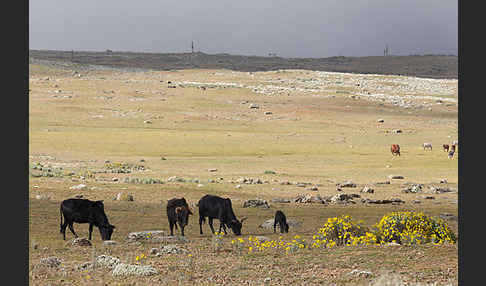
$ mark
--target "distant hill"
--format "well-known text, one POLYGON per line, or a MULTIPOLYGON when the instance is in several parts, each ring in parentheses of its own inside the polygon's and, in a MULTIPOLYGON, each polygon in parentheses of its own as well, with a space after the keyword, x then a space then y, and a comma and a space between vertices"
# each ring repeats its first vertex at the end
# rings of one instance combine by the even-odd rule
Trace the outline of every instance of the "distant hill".
POLYGON ((206 54, 201 52, 189 53, 154 53, 120 52, 108 50, 103 52, 74 51, 74 58, 71 51, 38 50, 29 50, 30 58, 55 61, 65 61, 80 64, 103 65, 118 68, 137 68, 157 70, 188 69, 225 69, 250 72, 257 71, 266 71, 282 69, 300 69, 324 71, 372 74, 389 74, 433 78, 458 78, 458 57, 451 55, 372 56, 366 57, 347 57, 309 58, 292 58, 232 55, 228 54, 206 54))

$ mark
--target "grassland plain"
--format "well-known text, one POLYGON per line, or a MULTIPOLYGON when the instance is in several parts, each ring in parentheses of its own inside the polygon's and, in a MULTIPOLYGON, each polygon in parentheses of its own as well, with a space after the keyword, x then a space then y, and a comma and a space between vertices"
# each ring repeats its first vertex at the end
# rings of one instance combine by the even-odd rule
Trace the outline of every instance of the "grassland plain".
MULTIPOLYGON (((134 231, 168 229, 165 207, 167 199, 184 196, 192 206, 206 193, 231 197, 238 217, 248 216, 243 229, 243 238, 261 234, 275 239, 278 235, 257 226, 272 217, 276 209, 281 209, 290 217, 303 222, 303 227, 293 229, 283 237, 290 240, 295 233, 309 239, 328 218, 348 214, 372 227, 387 212, 399 210, 416 210, 431 215, 449 213, 458 216, 457 191, 428 195, 428 187, 433 186, 458 190, 458 152, 452 161, 440 147, 457 139, 457 80, 425 80, 394 76, 381 76, 375 81, 368 75, 348 75, 296 70, 264 72, 237 72, 225 70, 133 71, 84 69, 75 71, 31 64, 29 78, 29 164, 52 170, 40 173, 38 169, 29 168, 29 238, 29 280, 32 285, 83 283, 101 285, 139 285, 177 283, 228 284, 310 284, 367 285, 383 273, 395 273, 407 282, 433 282, 457 284, 458 245, 340 247, 287 254, 275 252, 238 254, 231 251, 232 234, 225 238, 222 252, 213 252, 211 235, 206 224, 204 236, 199 235, 196 210, 185 232, 191 242, 181 245, 192 253, 191 260, 185 255, 150 256, 150 248, 160 246, 151 244, 129 245, 124 242, 127 234, 134 231), (59 201, 79 194, 89 199, 104 200, 109 221, 116 226, 113 238, 119 245, 104 247, 97 232, 91 248, 73 248, 59 234, 59 201), (343 188, 342 192, 360 194, 362 198, 379 199, 400 198, 406 202, 400 205, 376 205, 357 203, 348 205, 322 204, 272 203, 269 210, 242 208, 243 201, 257 197, 269 201, 273 198, 292 198, 300 194, 331 196, 336 194, 336 184, 348 180, 357 184, 357 188, 343 188), (106 270, 78 271, 75 266, 102 254, 115 256, 128 263, 135 263, 135 257, 143 252, 149 257, 143 263, 153 265, 161 274, 150 277, 115 278, 106 270), (394 96, 406 98, 406 102, 397 102, 396 98, 375 100, 367 95, 381 94, 398 81, 409 88, 394 96), (36 267, 41 258, 57 256, 63 261, 62 271, 36 267), (125 163, 145 167, 128 173, 106 172, 109 163, 125 163), (164 184, 126 184, 125 178, 155 178, 163 180, 164 184), (409 183, 424 184, 424 193, 402 193, 409 183), (114 197, 122 191, 134 195, 134 202, 114 201, 114 197), (372 278, 347 275, 354 269, 372 271, 372 278), (401 157, 393 157, 389 149, 392 143, 401 144, 401 157), (265 184, 240 184, 242 178, 259 178, 265 184), (305 182, 318 187, 318 192, 297 186, 296 182, 305 182), (372 186, 376 191, 372 194, 358 192, 363 186, 372 186), (432 142, 433 150, 422 150, 423 142, 432 142), (70 189, 81 182, 87 186, 83 190, 70 189), (403 180, 389 179, 389 175, 403 175, 403 180), (48 200, 35 199, 39 195, 47 196, 48 200), (186 181, 168 180, 175 176, 186 181), (362 80, 359 87, 351 81, 362 80), (385 180, 391 184, 376 185, 385 180)), ((74 225, 80 236, 87 236, 87 225, 74 225)), ((457 234, 457 221, 447 221, 457 234)))

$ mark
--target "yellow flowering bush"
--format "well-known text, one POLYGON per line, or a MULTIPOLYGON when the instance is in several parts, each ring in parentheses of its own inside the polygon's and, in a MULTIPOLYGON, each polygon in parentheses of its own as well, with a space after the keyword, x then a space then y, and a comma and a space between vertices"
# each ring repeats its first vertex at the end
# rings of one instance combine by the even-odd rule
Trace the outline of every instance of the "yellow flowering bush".
POLYGON ((456 237, 453 232, 442 219, 428 216, 420 212, 403 211, 401 212, 392 212, 382 217, 382 218, 376 226, 377 234, 382 242, 395 242, 400 244, 411 245, 427 243, 431 242, 435 244, 441 244, 445 242, 456 243, 456 237))
POLYGON ((326 247, 330 248, 337 245, 363 245, 376 244, 378 240, 375 235, 362 225, 362 222, 356 222, 348 215, 344 215, 339 217, 328 218, 328 219, 324 226, 318 230, 318 233, 313 236, 313 242, 311 245, 312 248, 317 248, 326 247))
MULTIPOLYGON (((355 246, 378 245, 393 242, 406 245, 410 245, 428 243, 440 244, 445 242, 456 243, 456 238, 453 232, 441 219, 427 216, 422 213, 408 212, 392 212, 381 219, 379 223, 375 224, 371 229, 363 225, 363 221, 355 222, 349 215, 345 215, 338 217, 329 218, 323 226, 316 234, 312 236, 312 240, 308 241, 299 235, 295 235, 291 241, 284 241, 282 235, 276 240, 268 240, 260 241, 259 237, 250 236, 247 240, 240 238, 232 240, 231 243, 234 251, 241 254, 243 249, 247 248, 249 253, 260 252, 270 249, 277 251, 283 251, 290 253, 305 249, 325 248, 329 248, 346 245, 355 246)), ((216 234, 216 239, 223 239, 216 234)))

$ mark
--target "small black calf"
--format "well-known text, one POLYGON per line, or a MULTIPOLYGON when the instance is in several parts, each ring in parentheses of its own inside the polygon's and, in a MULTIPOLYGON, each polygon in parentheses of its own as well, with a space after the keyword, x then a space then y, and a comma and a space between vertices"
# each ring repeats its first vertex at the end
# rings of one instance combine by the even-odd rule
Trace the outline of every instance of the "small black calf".
POLYGON ((177 230, 177 224, 178 222, 181 229, 181 235, 184 236, 184 227, 188 224, 189 216, 193 214, 184 198, 179 199, 175 198, 168 201, 167 208, 167 215, 169 223, 170 231, 170 235, 173 236, 173 230, 174 226, 177 230))
POLYGON ((277 210, 275 214, 274 225, 274 234, 276 231, 276 225, 279 224, 281 234, 285 232, 288 233, 289 227, 289 226, 287 223, 285 214, 282 211, 278 210, 277 210))

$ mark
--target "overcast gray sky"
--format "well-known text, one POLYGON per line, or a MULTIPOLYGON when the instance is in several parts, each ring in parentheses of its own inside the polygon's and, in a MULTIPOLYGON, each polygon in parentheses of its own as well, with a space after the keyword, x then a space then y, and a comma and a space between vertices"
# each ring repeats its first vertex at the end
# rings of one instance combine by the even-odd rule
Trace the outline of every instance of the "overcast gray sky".
POLYGON ((190 0, 181 1, 159 0, 125 1, 117 0, 29 0, 29 49, 102 51, 109 49, 116 51, 159 52, 189 52, 191 47, 191 41, 195 41, 195 50, 211 54, 222 53, 265 56, 272 51, 283 57, 382 56, 385 44, 389 45, 389 53, 397 55, 424 54, 458 54, 458 0, 319 0, 239 1, 217 0, 200 1, 190 0))

